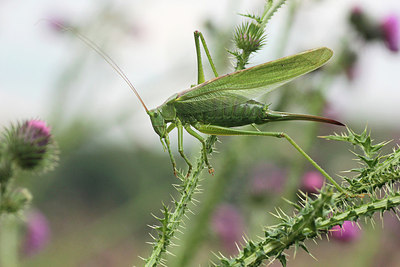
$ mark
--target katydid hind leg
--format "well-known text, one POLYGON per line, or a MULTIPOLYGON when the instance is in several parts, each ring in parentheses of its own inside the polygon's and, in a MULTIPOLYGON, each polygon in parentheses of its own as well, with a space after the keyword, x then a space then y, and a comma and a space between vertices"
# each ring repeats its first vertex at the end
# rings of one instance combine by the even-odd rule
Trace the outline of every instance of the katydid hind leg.
POLYGON ((333 178, 312 159, 290 136, 283 132, 264 132, 252 131, 236 129, 225 127, 211 125, 197 124, 194 126, 197 130, 203 133, 215 135, 221 135, 232 136, 236 135, 249 136, 267 136, 279 138, 284 138, 304 157, 329 181, 341 192, 346 192, 333 178))
POLYGON ((212 70, 216 78, 217 76, 218 78, 218 73, 217 73, 215 65, 213 61, 204 37, 202 33, 198 31, 195 31, 194 34, 196 50, 197 61, 198 77, 197 83, 200 84, 204 82, 205 82, 205 78, 201 55, 200 40, 203 47, 206 55, 212 70))
POLYGON ((183 128, 182 124, 178 119, 176 125, 178 132, 178 150, 181 156, 185 161, 188 166, 187 176, 188 178, 192 170, 192 166, 193 167, 191 163, 187 157, 184 153, 183 146, 183 128))
POLYGON ((185 130, 191 135, 197 139, 201 142, 203 147, 202 151, 204 160, 208 168, 208 172, 213 175, 214 175, 214 169, 209 162, 207 155, 207 149, 205 139, 191 128, 190 125, 185 125, 185 130))
POLYGON ((215 77, 217 77, 219 76, 216 69, 215 65, 213 61, 207 45, 204 37, 202 33, 198 31, 196 31, 195 34, 195 38, 200 38, 204 50, 208 60, 211 68, 213 72, 215 77))
POLYGON ((203 67, 201 54, 199 36, 199 32, 195 30, 194 35, 195 42, 197 61, 197 65, 198 75, 197 84, 201 84, 201 83, 205 82, 204 70, 203 67))

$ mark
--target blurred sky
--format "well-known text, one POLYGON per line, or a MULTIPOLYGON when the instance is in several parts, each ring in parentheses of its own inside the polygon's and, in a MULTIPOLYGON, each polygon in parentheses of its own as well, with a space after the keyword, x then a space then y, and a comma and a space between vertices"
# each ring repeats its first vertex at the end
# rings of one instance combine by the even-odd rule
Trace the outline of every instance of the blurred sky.
MULTIPOLYGON (((133 117, 128 120, 135 135, 143 137, 153 135, 151 125, 146 114, 126 85, 102 60, 76 38, 51 30, 47 22, 36 23, 43 18, 65 21, 78 27, 79 31, 101 46, 127 74, 142 96, 148 107, 152 108, 159 105, 174 93, 187 88, 196 81, 195 49, 192 34, 194 30, 202 30, 204 19, 212 19, 217 26, 226 29, 231 25, 237 25, 241 18, 235 14, 261 10, 263 0, 244 1, 212 0, 163 1, 159 0, 133 1, 77 1, 31 0, 18 1, 3 0, 0 4, 0 124, 5 125, 17 119, 37 117, 46 119, 51 111, 54 88, 65 67, 83 56, 88 56, 92 62, 76 80, 73 97, 65 100, 70 103, 65 109, 66 114, 78 106, 81 112, 87 112, 97 119, 112 120, 114 114, 131 113, 133 117)), ((400 116, 400 55, 391 53, 378 44, 365 47, 360 59, 357 79, 351 85, 344 79, 335 84, 329 94, 334 109, 345 119, 358 121, 362 124, 374 122, 387 123, 400 116)), ((304 1, 296 20, 285 55, 320 46, 327 46, 334 49, 339 47, 341 37, 348 29, 346 19, 351 6, 360 5, 378 20, 391 13, 400 15, 400 0, 377 1, 373 0, 354 1, 344 0, 308 1, 304 1)), ((251 60, 255 64, 274 59, 278 47, 281 29, 288 10, 284 7, 272 20, 268 29, 268 44, 265 50, 251 60)), ((212 54, 216 40, 209 40, 212 54)), ((155 135, 151 142, 158 139, 155 135)))

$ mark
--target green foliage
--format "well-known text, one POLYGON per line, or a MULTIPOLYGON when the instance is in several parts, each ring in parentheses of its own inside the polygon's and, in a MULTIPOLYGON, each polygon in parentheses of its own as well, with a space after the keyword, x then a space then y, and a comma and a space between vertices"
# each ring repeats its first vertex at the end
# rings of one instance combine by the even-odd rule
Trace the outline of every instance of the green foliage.
POLYGON ((357 157, 361 164, 360 168, 349 170, 358 173, 357 177, 348 178, 350 177, 343 177, 349 184, 349 188, 353 194, 357 194, 368 193, 373 195, 376 188, 380 188, 389 183, 396 181, 396 177, 400 179, 400 152, 398 148, 393 150, 393 152, 383 156, 381 154, 381 149, 390 142, 382 142, 374 145, 370 136, 366 128, 361 134, 357 134, 347 128, 348 133, 337 134, 330 136, 323 137, 329 140, 343 141, 348 142, 361 149, 362 153, 353 152, 357 157))
POLYGON ((338 193, 329 185, 325 186, 320 193, 312 197, 302 193, 302 200, 298 203, 291 203, 295 209, 295 215, 290 216, 277 209, 275 216, 281 221, 276 225, 267 227, 264 232, 264 236, 259 242, 247 241, 239 255, 233 258, 221 257, 219 266, 258 266, 265 260, 271 260, 278 259, 285 267, 286 261, 285 250, 294 245, 296 250, 301 248, 309 253, 304 243, 306 240, 319 238, 323 233, 327 235, 333 226, 340 225, 345 221, 357 221, 362 218, 373 220, 373 214, 388 211, 394 211, 400 204, 400 193, 393 184, 400 178, 400 149, 398 148, 388 155, 378 156, 382 148, 387 142, 372 144, 372 139, 365 129, 362 134, 357 134, 348 128, 348 132, 340 135, 327 136, 325 139, 348 142, 361 148, 363 155, 355 154, 364 162, 364 167, 356 170, 360 174, 356 177, 342 177, 348 183, 345 189, 350 193, 338 193), (371 166, 371 161, 375 162, 371 166))

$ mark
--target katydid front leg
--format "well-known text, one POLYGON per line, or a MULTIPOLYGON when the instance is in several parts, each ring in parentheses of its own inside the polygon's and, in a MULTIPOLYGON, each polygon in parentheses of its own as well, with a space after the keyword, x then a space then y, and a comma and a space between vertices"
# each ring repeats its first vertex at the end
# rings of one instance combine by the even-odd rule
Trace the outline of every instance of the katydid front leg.
POLYGON ((214 175, 214 170, 208 160, 206 144, 205 139, 191 128, 189 124, 187 124, 184 126, 186 131, 191 135, 197 139, 201 142, 203 147, 202 151, 203 153, 203 157, 204 161, 208 168, 208 172, 213 175, 214 175))
POLYGON ((297 150, 328 180, 342 193, 347 193, 334 179, 313 160, 305 151, 300 148, 300 146, 295 143, 293 139, 289 137, 286 133, 282 132, 267 132, 249 131, 236 129, 225 127, 211 125, 207 125, 199 123, 193 126, 199 131, 203 133, 215 135, 222 135, 231 136, 235 135, 260 136, 268 136, 280 138, 284 138, 297 150))
POLYGON ((170 159, 173 167, 174 175, 177 176, 178 171, 176 167, 176 162, 173 156, 170 146, 170 142, 168 134, 166 134, 165 137, 161 138, 160 137, 161 143, 162 143, 164 148, 166 147, 169 154, 170 159))
POLYGON ((191 163, 184 153, 183 146, 183 127, 181 121, 178 119, 176 119, 175 125, 176 125, 178 132, 178 150, 181 156, 185 161, 188 166, 188 171, 186 177, 189 177, 190 174, 192 169, 192 165, 191 163))

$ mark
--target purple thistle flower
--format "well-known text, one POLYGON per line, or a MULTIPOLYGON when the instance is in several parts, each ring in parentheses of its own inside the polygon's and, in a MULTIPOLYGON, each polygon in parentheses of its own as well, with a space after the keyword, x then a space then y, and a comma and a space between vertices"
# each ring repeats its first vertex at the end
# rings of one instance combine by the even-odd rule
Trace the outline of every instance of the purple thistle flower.
POLYGON ((261 199, 266 196, 272 194, 278 194, 282 192, 284 185, 286 181, 286 174, 283 170, 271 165, 267 164, 262 165, 258 166, 254 169, 252 177, 250 184, 250 192, 251 196, 257 199, 261 199))
POLYGON ((323 177, 319 172, 315 171, 308 171, 310 172, 306 172, 303 177, 302 180, 301 190, 305 192, 312 193, 317 193, 319 189, 321 189, 322 188, 325 181, 323 177))
POLYGON ((30 120, 25 122, 23 126, 20 128, 25 128, 25 133, 27 133, 28 134, 24 137, 28 138, 25 140, 32 142, 32 143, 37 140, 39 140, 38 144, 42 146, 46 145, 49 141, 50 135, 50 128, 46 126, 46 122, 39 120, 30 120))
POLYGON ((398 16, 392 15, 385 17, 381 25, 381 28, 383 32, 383 37, 386 45, 389 50, 394 52, 398 52, 399 50, 399 43, 400 41, 399 36, 400 38, 399 32, 400 32, 398 16))
POLYGON ((354 6, 351 11, 351 14, 359 15, 363 13, 363 11, 361 7, 359 6, 354 6))
POLYGON ((348 221, 344 221, 341 227, 338 225, 335 226, 330 230, 331 236, 334 239, 343 242, 350 242, 355 240, 359 238, 361 234, 360 230, 357 226, 355 222, 348 221))
POLYGON ((233 253, 237 251, 236 244, 240 241, 243 234, 243 230, 244 228, 242 218, 238 210, 233 206, 229 204, 223 204, 218 207, 215 212, 212 218, 212 229, 217 235, 220 239, 225 250, 229 253, 233 253))
POLYGON ((44 121, 38 120, 28 120, 30 121, 25 121, 22 125, 18 125, 12 137, 13 142, 11 143, 10 150, 14 154, 14 159, 21 168, 26 169, 32 169, 36 167, 40 162, 43 158, 47 150, 47 147, 51 140, 50 128, 46 124, 44 121))
POLYGON ((23 254, 27 256, 31 256, 37 253, 45 247, 48 243, 50 239, 50 230, 48 222, 45 216, 41 212, 37 211, 31 211, 27 216, 27 225, 25 239, 23 245, 23 254))

